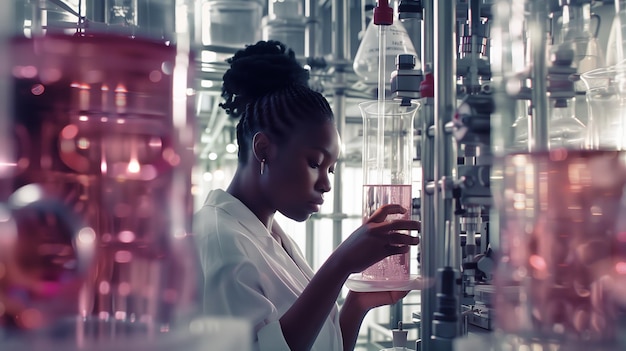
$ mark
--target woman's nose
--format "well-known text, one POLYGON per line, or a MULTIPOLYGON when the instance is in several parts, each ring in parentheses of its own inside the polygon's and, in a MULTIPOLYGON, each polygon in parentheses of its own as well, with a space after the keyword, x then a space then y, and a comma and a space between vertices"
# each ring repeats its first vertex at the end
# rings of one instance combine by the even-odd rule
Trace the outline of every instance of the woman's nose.
POLYGON ((317 183, 317 190, 318 190, 325 193, 325 192, 329 192, 331 189, 331 183, 329 173, 323 172, 320 176, 317 183))

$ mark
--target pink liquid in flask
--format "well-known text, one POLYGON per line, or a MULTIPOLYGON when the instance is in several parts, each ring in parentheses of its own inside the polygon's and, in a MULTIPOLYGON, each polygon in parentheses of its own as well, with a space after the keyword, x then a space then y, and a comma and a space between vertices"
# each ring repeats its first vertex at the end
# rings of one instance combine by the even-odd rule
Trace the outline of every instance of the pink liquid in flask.
MULTIPOLYGON (((83 271, 84 286, 81 291, 59 297, 73 306, 62 314, 134 324, 161 330, 194 313, 196 292, 195 251, 189 235, 192 211, 190 177, 193 160, 191 105, 176 106, 173 66, 176 61, 176 48, 160 42, 102 34, 91 36, 50 35, 35 39, 17 38, 12 42, 14 106, 12 120, 17 169, 11 181, 14 190, 27 185, 37 185, 49 197, 62 204, 65 211, 79 219, 95 238, 93 263, 83 271)), ((50 248, 49 231, 42 227, 30 232, 30 242, 50 248)), ((49 285, 61 280, 49 274, 43 280, 49 285)), ((56 312, 50 319, 63 317, 56 312)))
MULTIPOLYGON (((411 185, 363 185, 363 205, 364 223, 368 219, 370 215, 383 205, 388 204, 398 204, 408 210, 403 214, 396 214, 388 216, 386 220, 401 219, 410 219, 411 214, 412 196, 411 185)), ((404 253, 387 257, 364 270, 362 273, 363 278, 367 280, 405 280, 409 279, 410 271, 410 253, 404 253)))

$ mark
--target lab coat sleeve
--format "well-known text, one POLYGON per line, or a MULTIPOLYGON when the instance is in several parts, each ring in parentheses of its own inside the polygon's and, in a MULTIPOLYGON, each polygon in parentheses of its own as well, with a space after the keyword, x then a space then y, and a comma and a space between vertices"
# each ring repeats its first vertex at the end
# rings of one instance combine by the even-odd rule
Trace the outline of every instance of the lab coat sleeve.
POLYGON ((203 238, 200 249, 205 280, 203 302, 204 312, 209 315, 225 315, 247 319, 251 323, 254 333, 253 338, 254 342, 253 349, 263 351, 289 351, 289 347, 285 341, 279 321, 278 311, 272 302, 264 295, 263 282, 269 279, 254 264, 249 257, 257 247, 249 239, 234 232, 228 232, 203 238))

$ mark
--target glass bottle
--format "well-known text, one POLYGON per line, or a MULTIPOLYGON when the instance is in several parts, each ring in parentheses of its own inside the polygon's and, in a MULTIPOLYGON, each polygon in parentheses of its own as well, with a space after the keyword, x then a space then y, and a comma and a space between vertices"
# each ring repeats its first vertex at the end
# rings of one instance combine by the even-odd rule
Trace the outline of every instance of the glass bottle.
MULTIPOLYGON (((404 105, 396 101, 369 101, 359 104, 363 120, 363 153, 362 157, 363 171, 363 220, 365 221, 381 206, 387 204, 400 204, 408 211, 403 214, 388 216, 387 220, 399 218, 410 219, 412 204, 412 186, 411 179, 414 147, 413 140, 413 120, 418 107, 416 103, 404 105)), ((362 272, 363 280, 408 280, 410 275, 409 253, 390 256, 373 265, 362 272)))
POLYGON ((548 126, 549 140, 549 149, 562 147, 572 149, 581 149, 585 146, 586 131, 586 127, 575 115, 575 107, 574 98, 568 99, 554 99, 549 106, 549 122, 548 126))

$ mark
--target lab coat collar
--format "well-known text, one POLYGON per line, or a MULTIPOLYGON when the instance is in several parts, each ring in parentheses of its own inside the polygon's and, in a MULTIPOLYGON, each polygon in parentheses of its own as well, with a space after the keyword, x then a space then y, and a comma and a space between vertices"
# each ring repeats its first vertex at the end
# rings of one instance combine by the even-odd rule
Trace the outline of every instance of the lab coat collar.
POLYGON ((309 280, 313 276, 313 272, 300 251, 292 240, 275 221, 272 225, 272 231, 279 236, 282 242, 282 246, 273 238, 270 232, 251 210, 238 199, 225 191, 220 189, 214 189, 208 195, 204 205, 220 207, 239 222, 243 226, 248 230, 250 235, 254 237, 261 244, 265 245, 266 248, 276 250, 285 250, 302 272, 309 280))
POLYGON ((240 224, 247 228, 252 236, 256 237, 263 240, 268 239, 275 242, 267 228, 264 225, 256 216, 253 212, 238 199, 225 191, 221 189, 210 190, 205 202, 205 205, 213 206, 221 208, 234 218, 238 220, 240 224))

